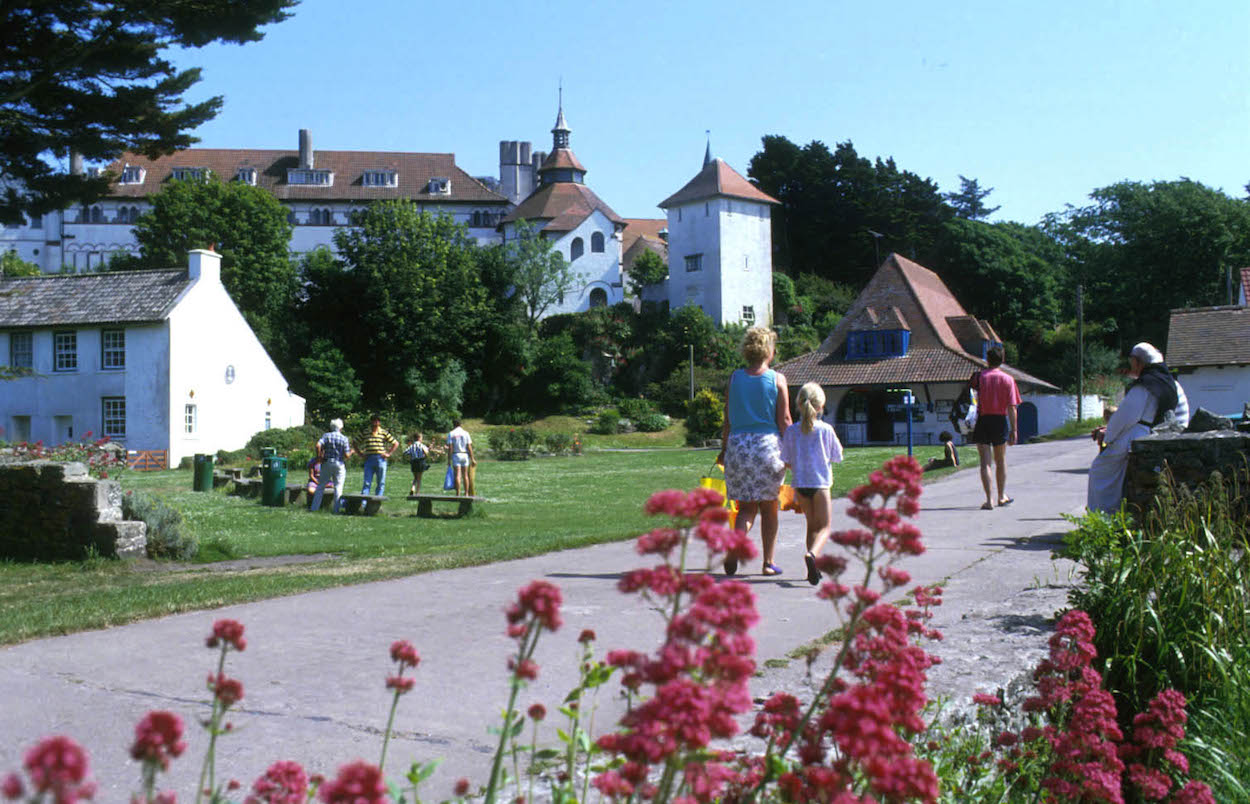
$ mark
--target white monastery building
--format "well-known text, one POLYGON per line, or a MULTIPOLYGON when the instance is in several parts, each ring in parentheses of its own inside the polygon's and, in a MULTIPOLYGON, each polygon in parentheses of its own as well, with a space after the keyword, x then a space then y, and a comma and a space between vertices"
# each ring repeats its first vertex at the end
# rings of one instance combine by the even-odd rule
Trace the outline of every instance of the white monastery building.
POLYGON ((40 441, 50 445, 104 435, 134 451, 164 453, 168 465, 176 465, 184 456, 241 448, 256 431, 304 424, 304 399, 290 391, 287 383, 229 297, 220 279, 220 255, 208 250, 192 250, 185 270, 68 274, 0 279, 0 355, 13 367, 27 369, 31 375, 0 383, 0 437, 9 442, 40 441))
POLYGON ((701 171, 683 187, 658 205, 666 211, 669 275, 665 294, 671 310, 689 304, 698 305, 720 325, 732 323, 772 325, 772 272, 771 207, 780 203, 758 189, 722 160, 712 158, 709 144, 701 171))

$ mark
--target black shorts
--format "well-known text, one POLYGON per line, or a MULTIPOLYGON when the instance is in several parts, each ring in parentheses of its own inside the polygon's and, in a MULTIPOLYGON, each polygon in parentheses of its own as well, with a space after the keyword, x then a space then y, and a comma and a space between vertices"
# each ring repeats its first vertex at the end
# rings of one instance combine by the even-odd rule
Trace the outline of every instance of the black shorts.
POLYGON ((1008 437, 1008 420, 1006 415, 985 414, 978 417, 971 439, 973 443, 996 446, 1006 444, 1008 437))
POLYGON ((795 491, 797 494, 805 499, 812 499, 818 491, 827 490, 822 488, 814 488, 796 487, 795 491))

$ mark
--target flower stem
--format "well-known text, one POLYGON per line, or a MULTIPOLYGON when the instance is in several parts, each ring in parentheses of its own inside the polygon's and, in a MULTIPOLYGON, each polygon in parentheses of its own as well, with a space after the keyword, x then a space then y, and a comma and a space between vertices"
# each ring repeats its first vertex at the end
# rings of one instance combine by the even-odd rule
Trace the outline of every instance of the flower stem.
MULTIPOLYGON (((220 704, 214 688, 213 693, 212 709, 208 726, 210 739, 202 768, 196 793, 196 804, 202 800, 206 778, 208 782, 208 789, 214 789, 215 773, 215 744, 219 729, 220 718, 225 709, 219 709, 220 704)), ((220 679, 224 672, 224 664, 228 648, 227 644, 223 642, 215 679, 220 679)))
MULTIPOLYGON (((378 767, 380 773, 384 768, 385 761, 389 742, 392 732, 392 728, 401 692, 398 688, 394 692, 386 726, 384 733, 384 737, 378 767)), ((399 675, 402 677, 402 667, 399 675)))
MULTIPOLYGON (((505 748, 512 729, 512 723, 515 712, 515 705, 521 685, 521 680, 514 671, 508 704, 505 712, 498 745, 493 761, 488 785, 483 798, 484 804, 494 804, 499 784, 499 779, 505 748)), ((529 659, 536 645, 538 634, 541 628, 536 618, 531 618, 517 658, 516 669, 519 670, 524 661, 529 659)))

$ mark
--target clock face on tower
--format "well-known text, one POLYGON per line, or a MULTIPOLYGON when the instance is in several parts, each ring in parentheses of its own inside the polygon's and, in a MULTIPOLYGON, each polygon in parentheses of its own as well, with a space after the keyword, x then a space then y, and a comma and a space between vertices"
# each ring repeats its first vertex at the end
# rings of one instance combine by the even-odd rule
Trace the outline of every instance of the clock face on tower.
POLYGON ((225 384, 231 384, 234 382, 236 374, 235 369, 233 365, 227 365, 225 372, 225 384))

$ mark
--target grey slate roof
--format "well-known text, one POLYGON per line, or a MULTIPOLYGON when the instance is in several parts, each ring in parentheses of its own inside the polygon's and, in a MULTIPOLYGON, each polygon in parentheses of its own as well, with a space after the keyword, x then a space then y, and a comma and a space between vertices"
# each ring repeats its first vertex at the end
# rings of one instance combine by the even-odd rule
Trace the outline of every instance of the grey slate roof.
POLYGON ((121 323, 155 322, 163 320, 192 282, 186 270, 158 270, 18 277, 0 279, 0 328, 24 328, 121 323))

